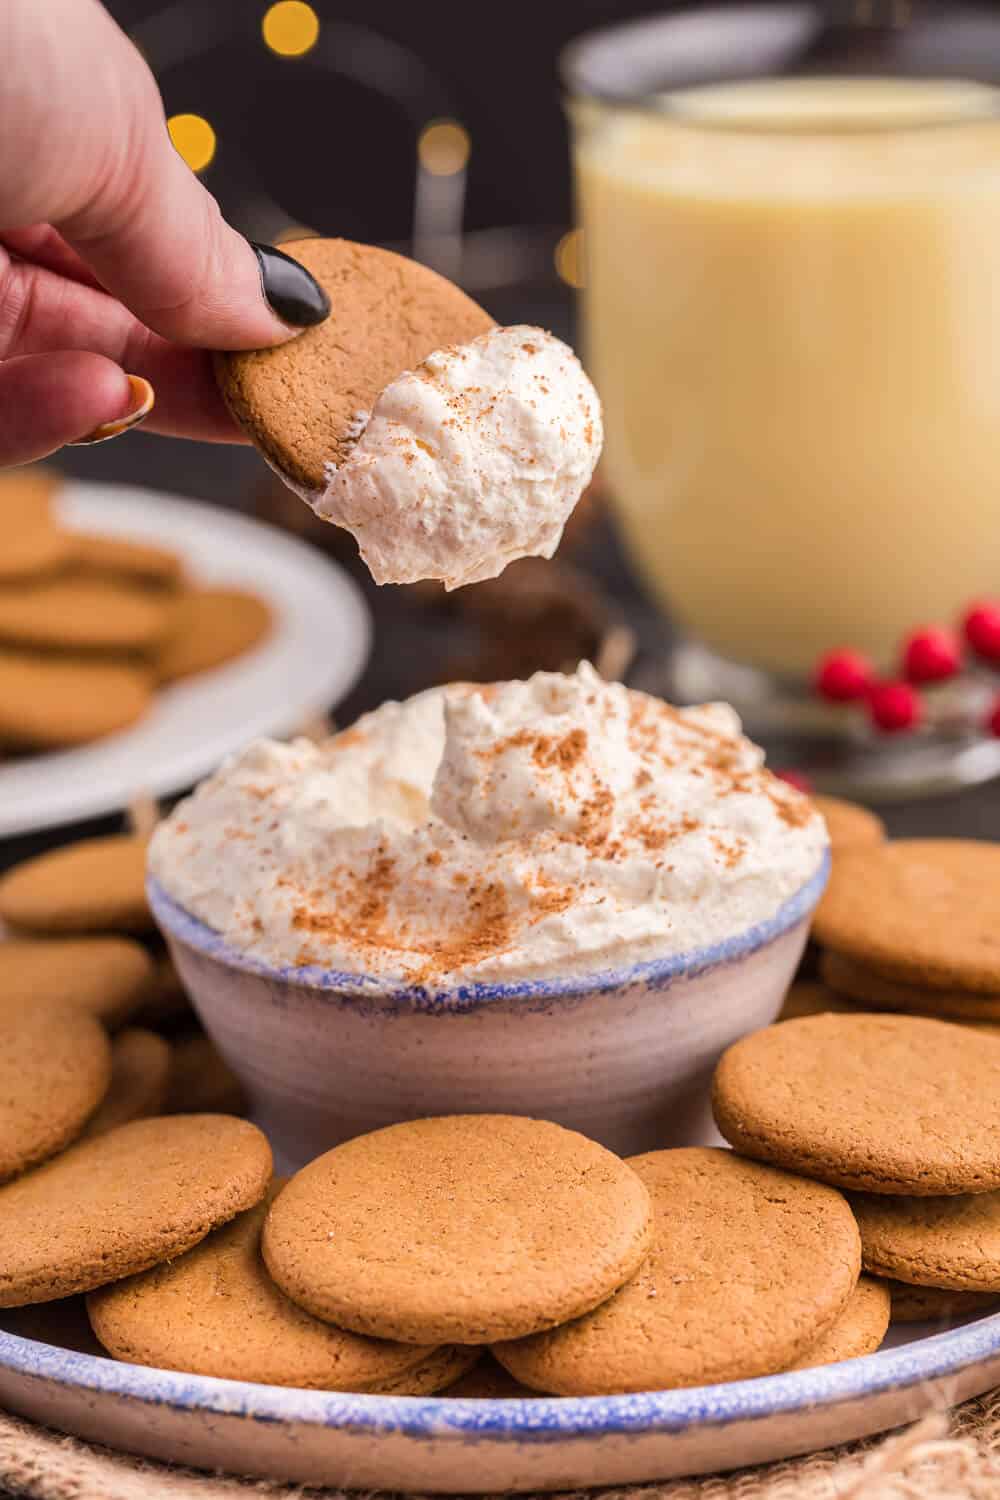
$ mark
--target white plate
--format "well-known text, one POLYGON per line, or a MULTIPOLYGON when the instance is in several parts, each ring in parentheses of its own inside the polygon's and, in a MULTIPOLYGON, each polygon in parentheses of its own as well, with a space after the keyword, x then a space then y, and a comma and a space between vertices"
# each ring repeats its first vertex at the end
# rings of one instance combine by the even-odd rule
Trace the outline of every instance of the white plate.
POLYGON ((148 715, 133 728, 78 749, 29 757, 0 766, 0 836, 12 836, 118 811, 139 793, 161 796, 180 791, 213 770, 223 757, 256 735, 288 735, 312 715, 335 707, 359 677, 370 651, 370 619, 361 593, 345 572, 313 548, 269 526, 228 511, 144 488, 69 482, 59 499, 59 515, 67 525, 169 546, 180 554, 194 579, 201 583, 248 588, 266 600, 274 612, 274 630, 258 647, 229 663, 160 692, 148 715))
POLYGON ((613 1397, 484 1400, 343 1395, 251 1384, 146 1368, 69 1351, 3 1332, 0 1313, 0 1403, 6 1409, 58 1429, 117 1448, 172 1462, 306 1484, 395 1491, 467 1493, 615 1485, 714 1472, 798 1455, 878 1433, 990 1389, 1000 1381, 1000 1313, 942 1332, 914 1327, 899 1332, 910 1341, 862 1358, 810 1370, 703 1388, 613 1397))

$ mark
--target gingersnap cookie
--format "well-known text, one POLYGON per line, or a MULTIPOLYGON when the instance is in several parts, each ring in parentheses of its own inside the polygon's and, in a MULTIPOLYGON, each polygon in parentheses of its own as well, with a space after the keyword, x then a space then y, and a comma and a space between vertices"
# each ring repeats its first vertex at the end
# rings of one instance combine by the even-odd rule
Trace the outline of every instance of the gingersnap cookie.
POLYGON ((566 1395, 607 1394, 686 1387, 754 1377, 787 1369, 840 1318, 858 1281, 861 1243, 848 1203, 838 1191, 714 1148, 684 1148, 631 1157, 628 1163, 648 1188, 653 1203, 654 1225, 651 1255, 615 1296, 581 1318, 527 1338, 492 1345, 492 1352, 517 1380, 536 1390, 566 1395))
POLYGON ((146 1000, 154 966, 146 950, 137 942, 124 937, 86 936, 75 938, 16 938, 0 941, 0 1013, 21 1011, 41 1001, 61 1004, 94 1015, 112 1030, 130 1017, 146 1000))
POLYGON ((218 1112, 238 1115, 247 1112, 247 1100, 242 1085, 211 1040, 202 1034, 178 1039, 173 1043, 169 1090, 164 1108, 164 1113, 205 1113, 218 1112))
POLYGON ((153 679, 148 666, 104 661, 83 656, 67 657, 0 648, 0 747, 17 751, 39 751, 60 749, 88 743, 131 726, 146 714, 153 697, 153 679))
POLYGON ((298 1172, 272 1206, 261 1245, 269 1272, 286 1294, 312 1314, 358 1333, 407 1342, 480 1344, 554 1326, 603 1302, 632 1275, 648 1251, 651 1229, 650 1195, 634 1171, 596 1142, 550 1122, 506 1115, 467 1115, 416 1120, 378 1130, 334 1148, 298 1172))
POLYGON ((949 989, 932 989, 886 977, 846 955, 827 950, 820 958, 820 973, 826 984, 841 995, 850 997, 868 1007, 963 1021, 1000 1021, 1000 995, 949 989))
POLYGON ((950 839, 911 839, 851 852, 838 859, 813 921, 813 936, 822 944, 893 979, 931 989, 1000 993, 1000 844, 950 839))
POLYGON ((221 1115, 187 1115, 134 1121, 95 1139, 83 1142, 0 1189, 0 1307, 47 1301, 96 1288, 185 1253, 214 1229, 262 1199, 271 1177, 271 1151, 263 1134, 248 1122, 221 1115))
POLYGON ((739 1152, 842 1187, 882 1194, 944 1195, 986 1192, 1000 1187, 1000 1133, 997 1129, 997 1100, 1000 1095, 1000 1039, 945 1022, 920 1017, 863 1013, 854 1015, 826 1014, 787 1021, 744 1037, 725 1052, 716 1069, 712 1094, 713 1112, 720 1132, 739 1152))
POLYGON ((453 284, 426 267, 397 254, 348 240, 315 238, 287 243, 281 249, 308 269, 331 298, 330 317, 280 347, 253 352, 227 352, 216 355, 216 379, 229 410, 267 460, 293 488, 312 496, 325 488, 327 464, 342 464, 357 434, 359 415, 363 420, 386 385, 440 348, 469 341, 494 326, 494 320, 453 284))
POLYGON ((343 1331, 309 1315, 286 1297, 269 1278, 260 1256, 260 1235, 267 1212, 283 1184, 276 1179, 265 1200, 210 1235, 182 1257, 91 1293, 87 1302, 91 1324, 102 1345, 119 1360, 229 1379, 339 1391, 430 1394, 477 1358, 477 1351, 422 1347, 367 1338, 343 1331))
POLYGON ((480 1355, 477 1349, 477 1362, 456 1381, 440 1391, 441 1395, 451 1398, 474 1399, 496 1399, 537 1398, 537 1392, 519 1382, 487 1351, 480 1355))
POLYGON ((83 579, 57 577, 14 589, 0 590, 0 644, 43 650, 138 653, 151 651, 165 634, 169 618, 166 604, 145 590, 83 579))
POLYGON ((179 555, 171 550, 149 543, 117 536, 73 531, 69 533, 72 544, 72 565, 76 573, 101 579, 159 589, 175 589, 183 578, 183 563, 179 555))
POLYGON ((158 1114, 162 1111, 167 1096, 171 1072, 171 1048, 165 1040, 153 1032, 139 1028, 126 1028, 115 1037, 112 1047, 110 1084, 101 1104, 88 1121, 83 1132, 83 1138, 94 1138, 130 1121, 158 1114))
POLYGON ((912 1285, 896 1280, 886 1280, 891 1298, 891 1323, 935 1322, 967 1317, 995 1307, 1000 1298, 1000 1293, 960 1291, 912 1285))
POLYGON ((839 1362, 873 1353, 881 1346, 889 1325, 891 1301, 888 1283, 870 1276, 862 1275, 843 1310, 834 1323, 790 1368, 805 1369, 839 1362))
POLYGON ((240 590, 199 588, 189 590, 178 596, 171 608, 167 631, 154 658, 154 670, 160 683, 170 683, 220 665, 242 654, 260 642, 272 627, 272 614, 266 603, 258 597, 240 590))
MULTIPOLYGON (((891 1198, 857 1193, 851 1200, 861 1234, 865 1268, 875 1274, 910 1283, 943 1289, 1000 1293, 1000 1191, 943 1197, 915 1198, 891 1198)), ((962 1131, 961 1115, 956 1117, 955 1130, 962 1131)))
POLYGON ((831 1012, 852 1014, 857 1012, 858 1007, 823 983, 807 980, 798 980, 790 986, 777 1020, 782 1021, 831 1012))
POLYGON ((12 469, 0 474, 0 514, 3 518, 4 540, 0 553, 0 583, 30 579, 61 567, 72 555, 72 545, 67 535, 59 529, 53 513, 52 500, 61 484, 61 478, 55 471, 38 467, 12 469))
POLYGON ((24 1011, 0 1011, 0 1183, 57 1152, 78 1136, 108 1090, 111 1073, 111 1048, 103 1028, 97 1020, 83 1012, 39 1003, 24 1011))
POLYGON ((16 931, 50 934, 98 932, 108 930, 148 930, 153 924, 145 894, 145 864, 148 839, 135 835, 115 835, 107 837, 83 840, 27 860, 0 877, 0 917, 16 931))
POLYGON ((858 804, 842 799, 820 795, 812 795, 809 800, 821 813, 827 825, 832 853, 836 856, 855 849, 872 847, 884 843, 887 836, 886 826, 881 818, 870 810, 858 804))

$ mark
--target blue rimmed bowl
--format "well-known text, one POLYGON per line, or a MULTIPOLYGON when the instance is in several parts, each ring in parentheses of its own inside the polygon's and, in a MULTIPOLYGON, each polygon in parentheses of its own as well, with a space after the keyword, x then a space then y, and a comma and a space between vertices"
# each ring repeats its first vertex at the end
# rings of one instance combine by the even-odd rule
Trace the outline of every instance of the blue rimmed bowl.
POLYGON ((497 1400, 340 1395, 243 1383, 122 1364, 4 1333, 0 1312, 0 1407, 108 1446, 191 1466, 314 1485, 368 1490, 461 1493, 562 1489, 624 1484, 725 1470, 814 1451, 897 1427, 932 1410, 982 1393, 1000 1382, 1000 1313, 939 1334, 910 1324, 905 1345, 826 1367, 710 1387, 626 1396, 497 1400))
POLYGON ((344 1139, 403 1119, 450 1113, 513 1113, 541 1116, 575 1128, 624 1155, 711 1139, 708 1084, 719 1054, 737 1038, 774 1020, 805 944, 809 920, 828 878, 829 857, 772 918, 711 947, 638 964, 620 972, 507 984, 472 984, 439 991, 418 987, 388 991, 369 978, 313 967, 273 968, 234 948, 171 899, 155 880, 148 885, 152 909, 204 1025, 248 1091, 257 1123, 268 1133, 282 1169, 294 1168, 344 1139))

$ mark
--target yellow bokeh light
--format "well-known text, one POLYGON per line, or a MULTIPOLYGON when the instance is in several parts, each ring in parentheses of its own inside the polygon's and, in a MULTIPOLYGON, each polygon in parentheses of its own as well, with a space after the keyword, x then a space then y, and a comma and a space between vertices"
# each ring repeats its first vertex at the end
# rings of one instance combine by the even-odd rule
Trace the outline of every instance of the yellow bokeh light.
POLYGON ((183 113, 168 118, 167 125, 171 140, 176 150, 193 171, 200 172, 208 167, 215 155, 217 142, 215 130, 207 120, 197 114, 183 113))
POLYGON ((434 176, 447 176, 456 174, 466 166, 470 152, 470 138, 466 129, 455 120, 441 119, 430 122, 421 133, 418 142, 418 156, 421 166, 434 176))
POLYGON ((567 232, 560 238, 555 247, 554 254, 555 269, 561 280, 573 288, 580 289, 584 284, 583 230, 577 228, 567 232))
POLYGON ((267 9, 262 21, 262 31, 265 43, 276 54, 287 57, 299 57, 311 50, 318 39, 320 28, 319 18, 315 10, 303 0, 278 0, 267 9))

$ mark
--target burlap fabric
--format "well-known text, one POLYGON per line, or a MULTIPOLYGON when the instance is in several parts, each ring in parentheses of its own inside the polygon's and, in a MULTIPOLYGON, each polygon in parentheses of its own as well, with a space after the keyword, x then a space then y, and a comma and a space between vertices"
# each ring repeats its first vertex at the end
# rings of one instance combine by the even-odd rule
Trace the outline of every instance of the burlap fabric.
MULTIPOLYGON (((965 1404, 947 1415, 928 1416, 908 1430, 887 1439, 723 1477, 581 1493, 576 1500, 1000 1500, 1000 1391, 965 1404)), ((347 1500, 344 1492, 248 1482, 164 1467, 93 1447, 0 1414, 0 1494, 19 1500, 265 1500, 347 1500)))

